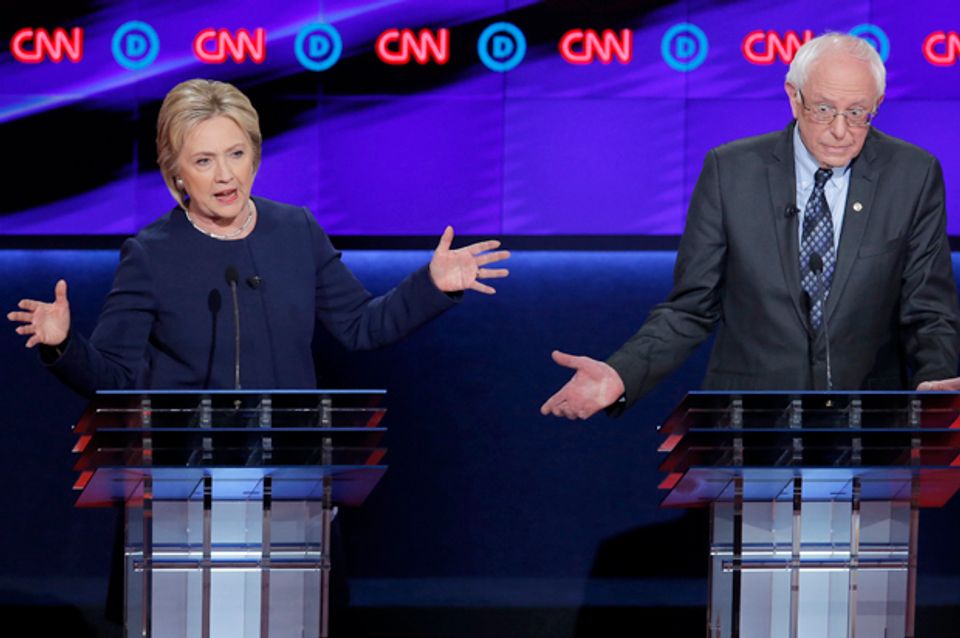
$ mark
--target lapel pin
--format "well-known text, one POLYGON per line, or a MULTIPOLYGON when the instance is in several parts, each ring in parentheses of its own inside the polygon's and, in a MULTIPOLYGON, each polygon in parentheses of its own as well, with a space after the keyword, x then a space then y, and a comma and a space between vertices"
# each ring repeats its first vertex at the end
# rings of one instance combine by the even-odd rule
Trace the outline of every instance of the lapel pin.
POLYGON ((858 212, 862 211, 863 207, 862 203, 858 201, 857 201, 853 203, 852 208, 854 212, 858 212))

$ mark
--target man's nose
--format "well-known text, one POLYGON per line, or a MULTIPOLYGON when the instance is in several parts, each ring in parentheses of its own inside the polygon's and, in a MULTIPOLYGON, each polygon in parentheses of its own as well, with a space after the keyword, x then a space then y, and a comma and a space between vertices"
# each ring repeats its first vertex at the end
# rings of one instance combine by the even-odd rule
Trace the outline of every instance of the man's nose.
POLYGON ((846 135, 849 126, 846 119, 845 113, 839 112, 829 126, 831 132, 835 138, 842 139, 846 135))

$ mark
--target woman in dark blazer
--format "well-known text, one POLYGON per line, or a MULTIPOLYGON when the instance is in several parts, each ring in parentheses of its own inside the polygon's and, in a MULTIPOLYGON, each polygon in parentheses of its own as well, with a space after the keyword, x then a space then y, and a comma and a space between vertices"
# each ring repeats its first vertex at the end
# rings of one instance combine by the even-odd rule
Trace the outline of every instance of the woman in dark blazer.
POLYGON ((257 113, 246 96, 228 83, 192 79, 175 87, 165 98, 158 119, 157 147, 160 170, 177 206, 124 243, 113 287, 90 339, 71 331, 66 281, 56 283, 54 302, 25 299, 7 318, 20 324, 16 333, 27 336, 27 347, 41 346, 41 358, 62 381, 85 395, 100 389, 143 388, 315 388, 316 380, 310 348, 317 321, 349 349, 370 349, 394 342, 455 304, 462 291, 470 289, 489 294, 495 291, 479 280, 507 276, 507 270, 483 267, 509 257, 496 241, 485 241, 452 251, 453 229, 447 227, 431 260, 387 294, 374 298, 354 277, 308 210, 250 195, 261 158, 261 137, 257 113), (239 309, 241 372, 236 372, 234 288, 239 309))

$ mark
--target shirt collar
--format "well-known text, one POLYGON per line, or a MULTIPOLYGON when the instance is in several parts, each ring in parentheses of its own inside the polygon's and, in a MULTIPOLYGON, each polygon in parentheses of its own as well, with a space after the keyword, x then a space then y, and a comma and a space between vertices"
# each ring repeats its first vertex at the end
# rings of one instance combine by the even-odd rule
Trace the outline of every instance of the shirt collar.
MULTIPOLYGON (((794 157, 797 168, 797 173, 803 182, 812 182, 816 171, 820 168, 819 163, 804 145, 799 132, 799 123, 794 125, 793 135, 794 149, 794 157)), ((831 181, 842 179, 851 168, 849 161, 844 167, 833 167, 831 181)))

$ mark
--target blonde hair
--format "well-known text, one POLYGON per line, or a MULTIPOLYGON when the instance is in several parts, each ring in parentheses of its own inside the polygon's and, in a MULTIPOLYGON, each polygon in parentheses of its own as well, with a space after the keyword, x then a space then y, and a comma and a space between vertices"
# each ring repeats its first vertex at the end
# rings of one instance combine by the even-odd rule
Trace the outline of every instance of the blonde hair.
POLYGON ((185 209, 187 193, 177 186, 178 159, 187 135, 197 124, 217 116, 225 116, 234 121, 246 134, 252 145, 253 171, 257 171, 261 162, 262 140, 258 115, 247 96, 231 84, 213 80, 193 79, 178 84, 166 95, 159 112, 157 124, 157 161, 166 186, 176 201, 185 209))

